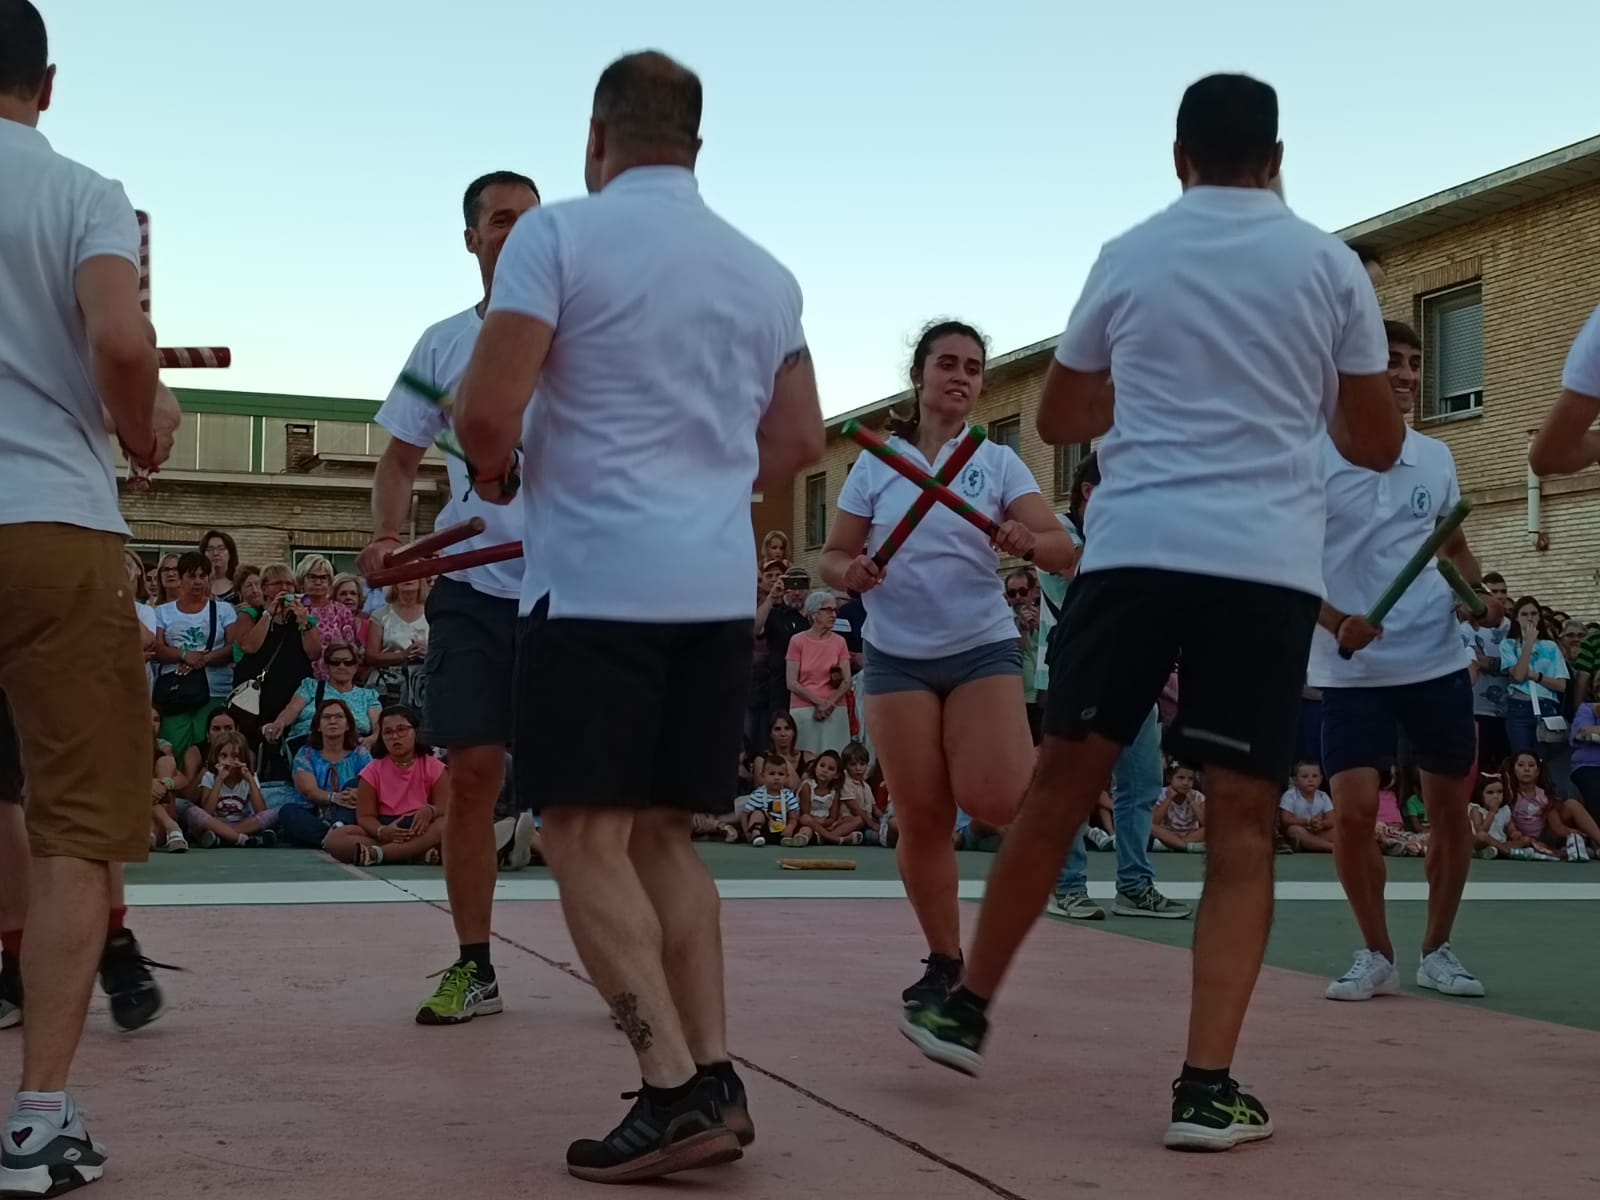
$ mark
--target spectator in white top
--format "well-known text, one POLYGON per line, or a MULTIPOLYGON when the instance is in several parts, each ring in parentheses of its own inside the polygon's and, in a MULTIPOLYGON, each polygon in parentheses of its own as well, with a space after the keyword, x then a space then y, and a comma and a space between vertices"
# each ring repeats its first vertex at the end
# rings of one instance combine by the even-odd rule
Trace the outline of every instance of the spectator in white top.
POLYGON ((1218 1150, 1272 1134, 1267 1112, 1230 1079, 1230 1067, 1272 920, 1275 798, 1291 762, 1309 645, 1322 594, 1323 495, 1320 460, 1325 432, 1353 464, 1386 471, 1400 453, 1404 429, 1386 377, 1387 347, 1375 293, 1356 256, 1340 242, 1296 217, 1267 187, 1281 165, 1276 93, 1246 75, 1213 75, 1189 87, 1179 108, 1173 161, 1185 192, 1175 204, 1105 246, 1090 273, 1046 379, 1037 425, 1046 443, 1071 445, 1098 437, 1102 482, 1087 513, 1086 549, 1057 630, 1038 771, 991 875, 963 986, 934 1016, 925 1049, 941 1061, 974 1070, 986 1028, 985 1006, 1049 896, 1068 843, 1095 806, 1122 748, 1134 740, 1178 661, 1181 698, 1165 739, 1169 754, 1203 765, 1208 794, 1207 879, 1195 932, 1195 967, 1188 1051, 1173 1097, 1168 1147, 1218 1150), (1252 647, 1249 687, 1238 678, 1241 645, 1252 647))
POLYGON ((515 684, 517 705, 513 752, 520 800, 542 816, 544 847, 577 951, 637 1056, 645 1086, 627 1117, 604 1139, 575 1141, 567 1152, 568 1171, 589 1181, 626 1182, 734 1160, 754 1135, 744 1090, 727 1056, 718 891, 689 840, 692 815, 726 810, 728 768, 739 759, 756 609, 749 582, 752 486, 780 491, 824 449, 820 409, 801 323, 801 291, 788 270, 706 207, 694 176, 702 95, 698 78, 668 57, 650 51, 621 58, 603 72, 595 92, 585 173, 591 196, 526 213, 506 242, 480 339, 461 385, 456 428, 483 498, 507 502, 515 490, 518 439, 526 447, 525 570, 515 684), (616 755, 613 735, 625 727, 638 754, 616 755))
POLYGON ((1600 415, 1600 306, 1597 306, 1576 337, 1565 363, 1559 397, 1544 421, 1530 448, 1529 463, 1540 477, 1575 473, 1600 461, 1600 432, 1593 428, 1600 415))
MULTIPOLYGON (((449 573, 435 582, 425 604, 421 740, 447 752, 452 781, 452 801, 444 813, 443 864, 459 958, 442 974, 437 990, 416 1011, 418 1024, 453 1025, 504 1009, 489 947, 497 855, 493 811, 504 781, 505 748, 511 737, 512 668, 522 563, 514 560, 449 573)), ((447 393, 458 388, 484 322, 497 263, 508 235, 523 214, 537 207, 541 198, 532 178, 499 170, 473 180, 463 198, 466 249, 476 258, 484 296, 477 304, 427 328, 412 351, 405 370, 447 393)), ((412 492, 424 454, 453 422, 450 413, 397 383, 378 412, 376 421, 392 435, 375 473, 372 501, 374 539, 358 558, 358 569, 369 576, 400 543, 411 511, 412 492)), ((521 509, 486 504, 475 495, 463 462, 448 459, 451 497, 434 524, 440 529, 478 517, 485 522, 484 533, 450 548, 452 552, 522 540, 521 509)))
MULTIPOLYGON (((137 218, 121 186, 54 152, 36 126, 52 99, 54 78, 43 20, 29 0, 0 0, 0 460, 0 612, 0 819, 5 822, 6 956, 0 999, 21 1007, 12 946, 28 916, 27 987, 20 1086, 0 1143, 0 1194, 38 1195, 100 1179, 106 1158, 64 1090, 85 1017, 95 966, 137 958, 137 944, 118 918, 108 938, 107 919, 122 863, 144 861, 149 852, 151 738, 148 683, 121 550, 129 531, 119 512, 108 422, 132 465, 153 471, 170 455, 175 421, 158 420, 155 333, 139 308, 137 218)), ((120 1017, 119 978, 110 978, 114 1016, 120 1017)))
MULTIPOLYGON (((950 487, 1001 526, 994 542, 943 505, 934 505, 881 573, 871 557, 922 492, 874 455, 862 453, 851 468, 818 566, 829 585, 861 594, 866 611, 863 641, 867 718, 899 821, 899 870, 927 942, 926 971, 901 996, 907 1010, 943 999, 961 976, 959 875, 952 837, 959 810, 998 829, 1011 824, 1034 764, 1033 743, 1023 692, 1023 655, 1015 619, 1006 601, 998 554, 1031 555, 1041 570, 1063 569, 1077 557, 1071 541, 1041 497, 1037 484, 1016 453, 1001 443, 984 441, 950 487)), ((937 472, 967 436, 967 417, 982 394, 987 348, 978 329, 958 321, 936 321, 922 331, 910 361, 911 406, 890 421, 890 447, 924 470, 937 472)))
MULTIPOLYGON (((1474 848, 1466 809, 1472 797, 1477 747, 1470 651, 1461 638, 1451 587, 1437 571, 1427 570, 1404 592, 1379 629, 1366 620, 1366 613, 1460 497, 1454 460, 1446 444, 1407 428, 1399 463, 1382 474, 1349 464, 1327 440, 1323 454, 1327 503, 1324 573, 1327 595, 1312 644, 1307 681, 1322 692, 1322 758, 1336 815, 1333 848, 1337 870, 1364 941, 1349 970, 1326 989, 1328 999, 1357 1001, 1400 991, 1395 952, 1385 917, 1383 855, 1372 833, 1378 818, 1381 772, 1395 759, 1397 727, 1407 739, 1432 833, 1427 854, 1428 914, 1416 984, 1453 996, 1483 996, 1484 985, 1463 966, 1449 944, 1474 848)), ((1389 377, 1399 412, 1410 414, 1420 379, 1420 339, 1408 325, 1388 321, 1389 377)), ((1480 567, 1460 527, 1441 549, 1468 582, 1482 587, 1480 567)), ((1499 625, 1499 604, 1490 597, 1485 621, 1499 625)))

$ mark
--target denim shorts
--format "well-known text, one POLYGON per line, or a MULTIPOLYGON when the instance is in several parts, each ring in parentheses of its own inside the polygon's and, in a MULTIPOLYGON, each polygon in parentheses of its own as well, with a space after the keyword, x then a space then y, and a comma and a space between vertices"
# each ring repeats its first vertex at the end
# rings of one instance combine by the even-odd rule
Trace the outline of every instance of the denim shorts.
POLYGON ((911 691, 928 691, 943 699, 963 684, 993 676, 1014 676, 1020 678, 1022 674, 1022 650, 1018 638, 1009 638, 946 656, 918 659, 889 655, 864 640, 864 689, 868 696, 911 691))

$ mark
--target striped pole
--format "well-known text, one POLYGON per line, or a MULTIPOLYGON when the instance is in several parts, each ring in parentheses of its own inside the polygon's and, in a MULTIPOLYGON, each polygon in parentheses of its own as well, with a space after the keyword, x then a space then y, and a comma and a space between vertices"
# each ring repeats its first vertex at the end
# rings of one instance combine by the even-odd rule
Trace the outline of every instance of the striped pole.
POLYGON ((398 565, 386 567, 368 576, 369 587, 381 588, 415 579, 421 579, 469 568, 517 559, 523 556, 524 548, 522 542, 509 542, 441 557, 415 559, 398 565))
MULTIPOLYGON (((231 350, 226 347, 176 347, 172 348, 158 348, 158 360, 160 369, 224 369, 231 366, 231 350)), ((148 317, 152 310, 150 231, 150 215, 142 210, 135 210, 140 235, 139 256, 139 292, 141 309, 148 317)))
MULTIPOLYGON (((892 557, 900 548, 910 533, 939 501, 930 493, 923 491, 872 557, 874 563, 881 572, 892 557)), ((947 484, 957 478, 966 464, 975 454, 987 435, 984 426, 974 426, 951 454, 944 465, 932 478, 940 484, 947 484)))
POLYGON ((151 311, 150 260, 150 218, 148 212, 136 211, 140 235, 139 258, 139 289, 141 310, 148 316, 151 311))
MULTIPOLYGON (((1401 570, 1395 579, 1366 615, 1366 620, 1374 626, 1381 626, 1381 622, 1466 518, 1472 507, 1472 500, 1463 496, 1437 525, 1435 529, 1401 570)), ((1350 660, 1354 653, 1341 647, 1339 651, 1340 658, 1350 660)))
POLYGON ((922 488, 934 498, 992 539, 999 533, 999 525, 990 518, 887 445, 884 440, 852 420, 843 425, 843 433, 905 478, 922 488))

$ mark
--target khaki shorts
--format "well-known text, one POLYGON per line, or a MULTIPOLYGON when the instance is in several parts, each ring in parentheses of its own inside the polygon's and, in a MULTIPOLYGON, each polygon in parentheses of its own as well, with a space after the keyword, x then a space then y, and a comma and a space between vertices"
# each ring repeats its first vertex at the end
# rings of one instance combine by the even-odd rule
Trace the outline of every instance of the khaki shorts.
POLYGON ((143 861, 148 855, 152 755, 151 706, 139 625, 123 562, 123 539, 114 534, 58 524, 34 523, 0 526, 0 701, 0 766, 0 800, 15 802, 16 783, 26 782, 25 816, 33 855, 117 862, 143 861))

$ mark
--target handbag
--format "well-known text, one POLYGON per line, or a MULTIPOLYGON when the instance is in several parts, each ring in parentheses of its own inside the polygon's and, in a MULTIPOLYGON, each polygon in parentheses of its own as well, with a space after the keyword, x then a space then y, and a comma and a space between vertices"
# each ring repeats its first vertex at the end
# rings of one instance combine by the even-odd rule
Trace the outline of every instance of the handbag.
POLYGON ((284 642, 281 638, 278 644, 262 669, 253 677, 236 686, 230 693, 227 702, 228 706, 250 716, 259 716, 262 698, 263 682, 283 647, 284 642))
MULTIPOLYGON (((200 668, 181 672, 175 670, 159 675, 152 689, 152 704, 164 716, 173 716, 195 712, 209 705, 211 697, 208 668, 200 668)), ((216 600, 212 599, 209 606, 209 629, 205 650, 209 652, 214 649, 218 613, 216 600)))
POLYGON ((1564 743, 1568 741, 1569 725, 1563 713, 1560 701, 1540 696, 1535 703, 1538 720, 1536 731, 1536 739, 1542 743, 1564 743))

